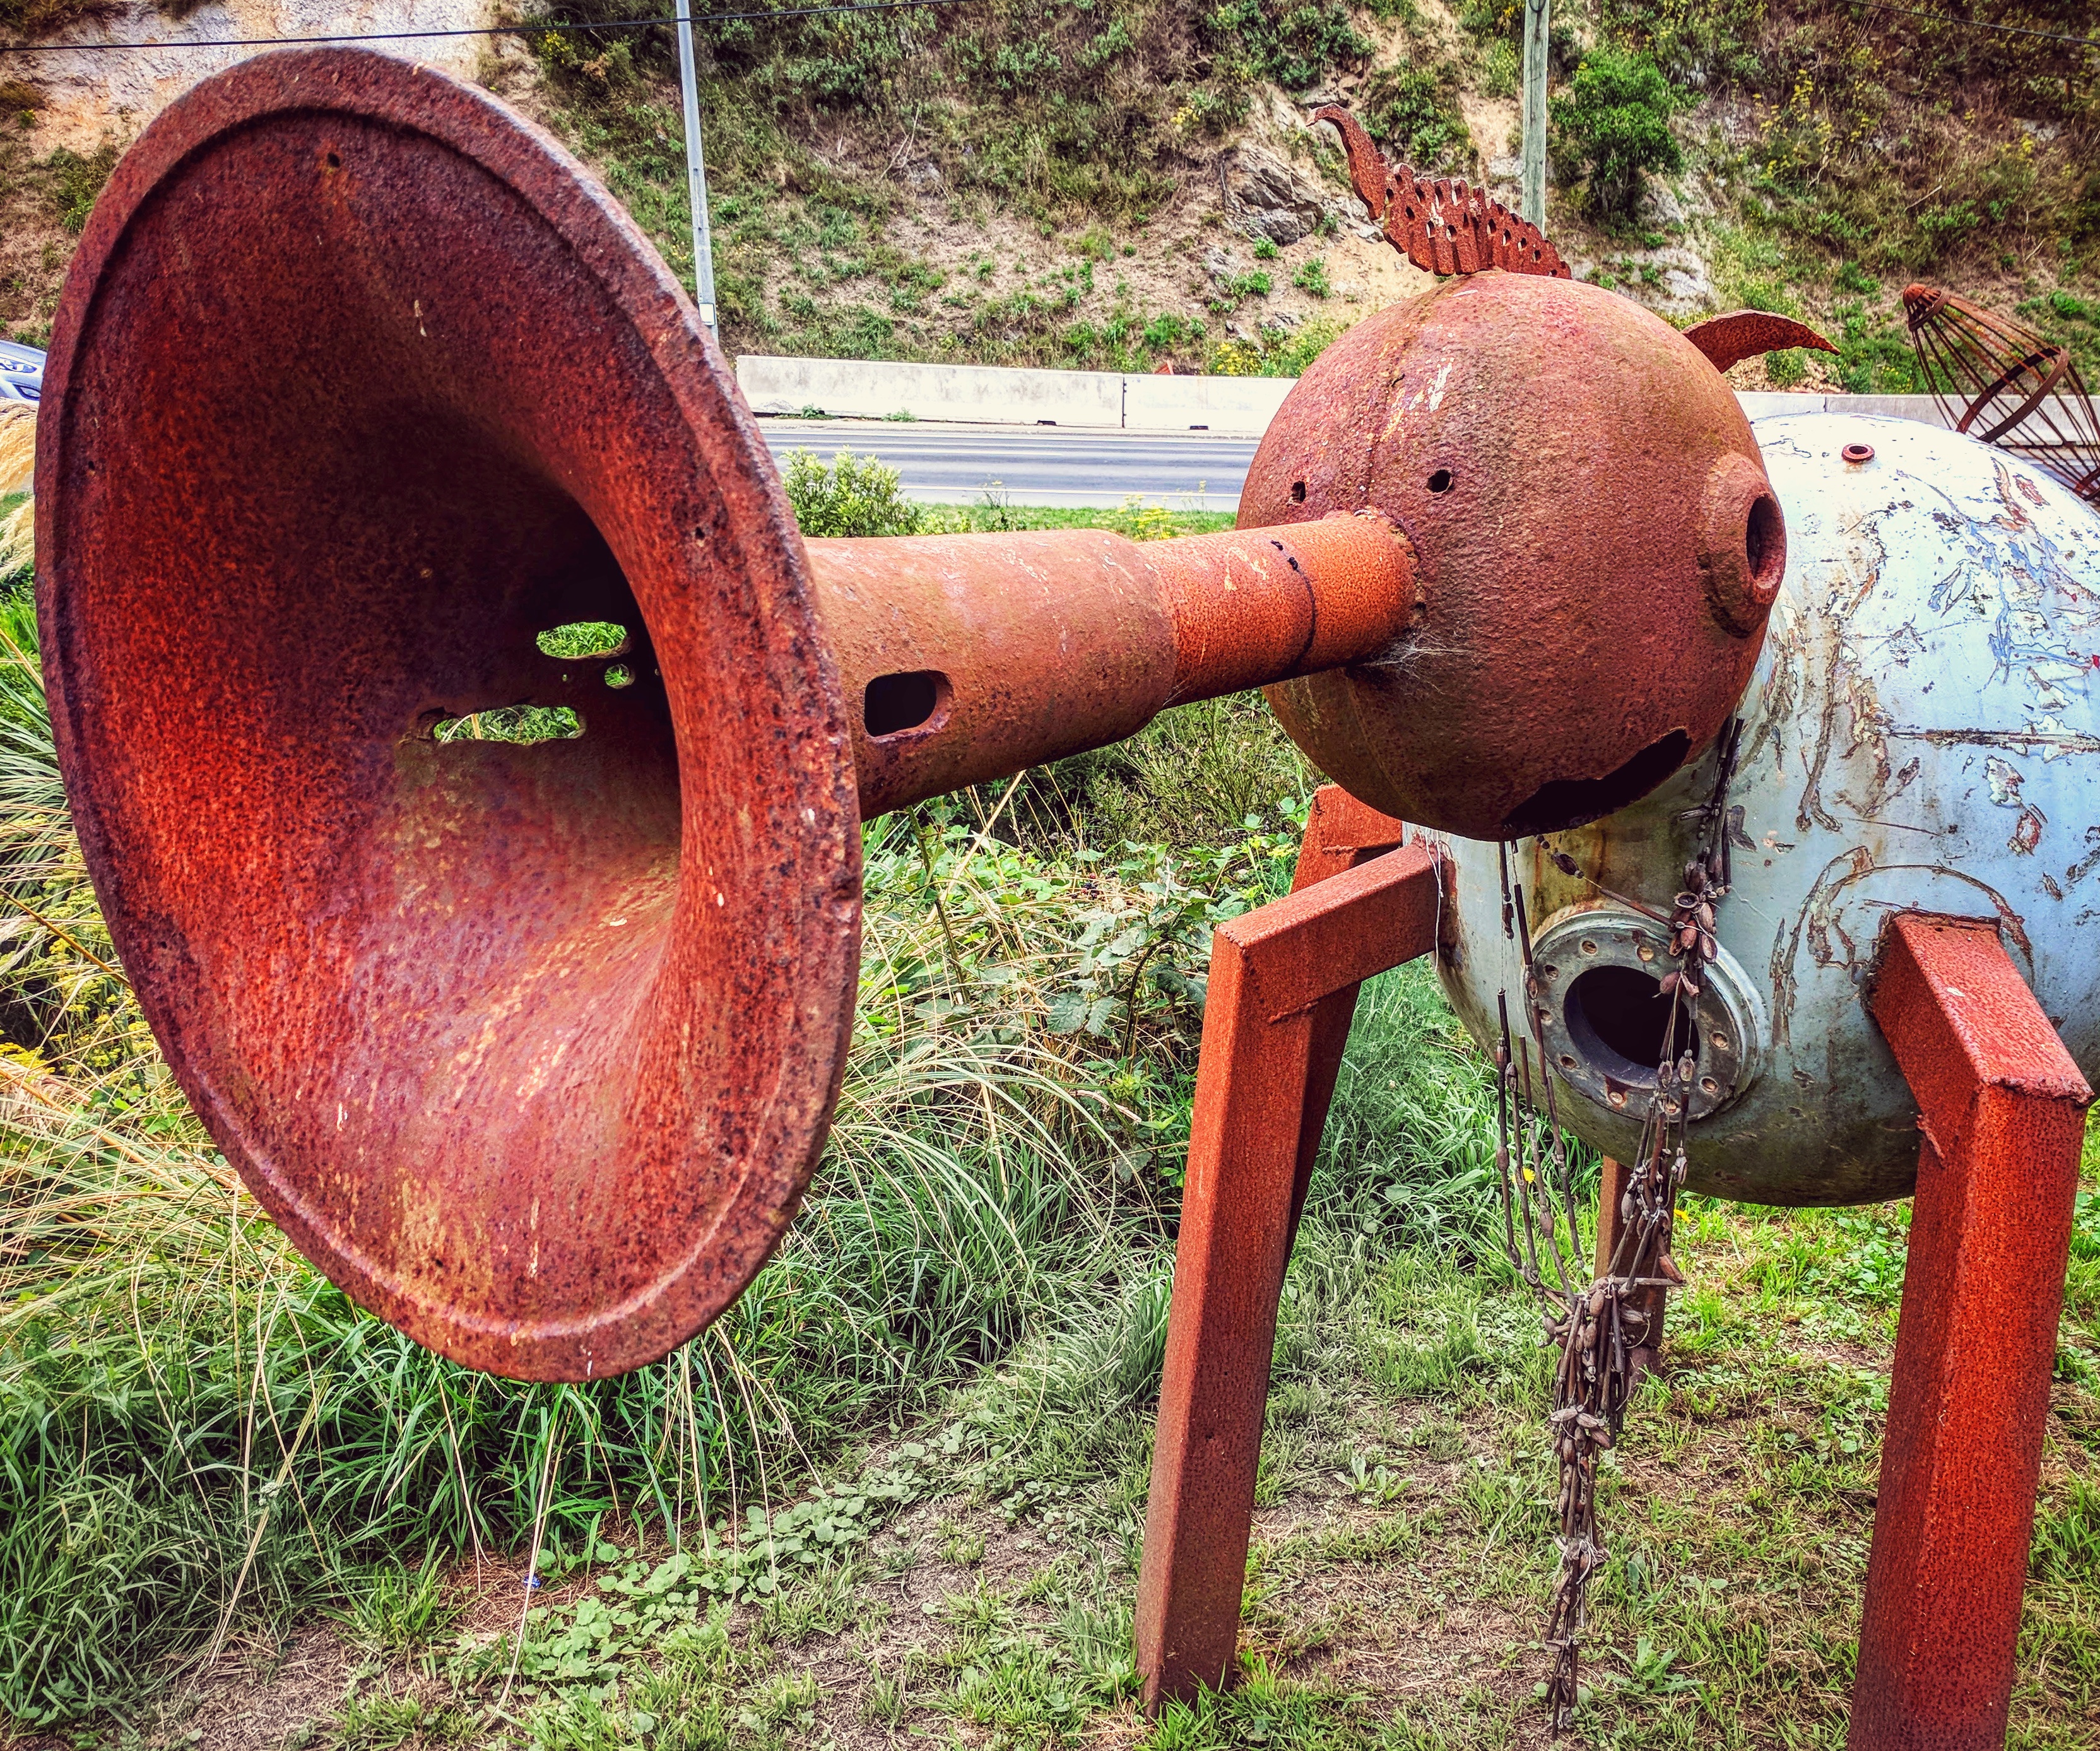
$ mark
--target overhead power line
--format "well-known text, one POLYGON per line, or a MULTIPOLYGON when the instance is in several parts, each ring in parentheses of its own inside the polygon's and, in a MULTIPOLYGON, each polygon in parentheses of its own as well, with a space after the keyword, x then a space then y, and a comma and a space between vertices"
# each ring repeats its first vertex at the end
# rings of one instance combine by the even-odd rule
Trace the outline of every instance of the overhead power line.
MULTIPOLYGON (((0 54, 312 46, 501 35, 534 36, 549 32, 585 32, 675 26, 679 21, 675 14, 663 16, 589 22, 547 22, 443 29, 240 39, 169 38, 157 41, 112 42, 0 45, 0 54)), ((976 3, 974 0, 865 0, 865 3, 807 6, 770 10, 695 15, 694 24, 880 12, 976 3)))
POLYGON ((1884 0, 1861 0, 1861 3, 1872 10, 1919 18, 1961 29, 1986 31, 2065 43, 2077 46, 2100 48, 2100 37, 2079 37, 1979 20, 1965 19, 1952 15, 1889 4, 1884 0))

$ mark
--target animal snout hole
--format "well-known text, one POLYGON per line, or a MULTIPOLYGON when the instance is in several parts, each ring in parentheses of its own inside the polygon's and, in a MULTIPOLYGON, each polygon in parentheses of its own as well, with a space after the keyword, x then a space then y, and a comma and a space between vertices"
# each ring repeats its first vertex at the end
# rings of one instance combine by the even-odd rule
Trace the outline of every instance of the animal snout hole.
MULTIPOLYGON (((1604 964, 1584 972, 1569 987, 1562 1009, 1571 1043, 1591 1068, 1611 1082, 1646 1087, 1655 1086, 1657 1066, 1670 1041, 1674 998, 1661 991, 1658 979, 1635 968, 1604 964)), ((1697 1031, 1679 1028, 1675 1051, 1691 1050, 1696 1058, 1699 1044, 1697 1031)))
POLYGON ((584 621, 558 625, 537 633, 535 642, 543 655, 570 661, 624 655, 629 646, 627 629, 620 624, 607 622, 584 621))
POLYGON ((1454 475, 1449 469, 1439 469, 1429 476, 1427 483, 1427 489, 1432 494, 1440 495, 1449 492, 1454 484, 1454 475))
POLYGON ((867 685, 863 704, 863 720, 867 735, 879 739, 927 726, 944 712, 951 690, 947 676, 938 670, 893 673, 873 678, 867 685))
POLYGON ((1290 490, 1290 499, 1295 503, 1304 503, 1307 496, 1307 487, 1305 481, 1301 479, 1293 482, 1290 490))
POLYGON ((1767 493, 1754 500, 1749 509, 1745 536, 1745 554, 1749 572, 1760 595, 1766 595, 1776 590, 1785 560, 1784 520, 1776 500, 1767 493))

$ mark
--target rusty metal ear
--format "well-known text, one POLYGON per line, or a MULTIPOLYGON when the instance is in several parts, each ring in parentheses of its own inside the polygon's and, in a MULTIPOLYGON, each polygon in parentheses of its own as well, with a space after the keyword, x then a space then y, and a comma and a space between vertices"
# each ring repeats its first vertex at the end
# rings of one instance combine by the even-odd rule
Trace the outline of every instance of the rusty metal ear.
POLYGON ((1742 360, 1763 353, 1799 348, 1834 353, 1838 350, 1815 330, 1795 320, 1762 311, 1742 310, 1707 319, 1683 329, 1684 336, 1720 370, 1724 372, 1742 360))

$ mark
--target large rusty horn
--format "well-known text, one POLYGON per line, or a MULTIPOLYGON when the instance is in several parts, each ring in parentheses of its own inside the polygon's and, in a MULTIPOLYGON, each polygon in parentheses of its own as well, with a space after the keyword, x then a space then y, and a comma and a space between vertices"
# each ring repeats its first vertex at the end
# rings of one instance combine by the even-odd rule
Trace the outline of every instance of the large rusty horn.
POLYGON ((117 169, 74 260, 53 339, 36 484, 41 624, 58 750, 95 884, 144 1010, 194 1106, 272 1216, 357 1301, 457 1361, 522 1378, 581 1379, 660 1357, 724 1308, 777 1243, 815 1163, 842 1069, 855 988, 862 818, 1131 733, 1171 702, 1282 682, 1286 721, 1323 765, 1379 807, 1479 838, 1586 820, 1633 799, 1708 744, 1747 680, 1783 556, 1784 532, 1747 426, 1713 368, 1665 324, 1592 287, 1487 272, 1366 321, 1306 377, 1260 451, 1238 532, 1142 546, 1095 531, 805 545, 723 360, 646 240, 560 147, 483 92, 390 58, 336 50, 269 54, 198 86, 157 118, 117 169), (437 720, 523 702, 575 708, 585 733, 536 746, 432 739, 437 720), (547 657, 536 635, 584 620, 625 627, 633 686, 609 687, 605 663, 547 657))

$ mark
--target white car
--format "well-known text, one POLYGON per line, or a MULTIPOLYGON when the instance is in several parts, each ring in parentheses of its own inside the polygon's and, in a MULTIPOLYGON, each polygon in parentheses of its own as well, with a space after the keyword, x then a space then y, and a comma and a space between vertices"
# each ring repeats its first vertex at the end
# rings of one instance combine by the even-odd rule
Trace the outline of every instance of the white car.
POLYGON ((0 341, 0 402, 18 400, 37 404, 40 399, 46 354, 42 351, 10 342, 0 341))

